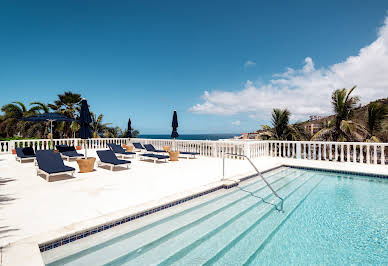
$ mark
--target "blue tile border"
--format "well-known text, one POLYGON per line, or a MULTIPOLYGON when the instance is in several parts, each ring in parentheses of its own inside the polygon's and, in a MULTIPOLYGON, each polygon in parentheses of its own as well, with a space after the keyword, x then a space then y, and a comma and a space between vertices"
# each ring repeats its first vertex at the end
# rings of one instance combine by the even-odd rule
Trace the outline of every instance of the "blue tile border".
POLYGON ((336 173, 343 174, 347 174, 359 176, 370 177, 375 177, 379 178, 388 179, 388 175, 380 174, 372 174, 360 172, 355 172, 343 170, 324 169, 317 168, 311 167, 300 166, 288 165, 283 165, 283 166, 296 169, 310 170, 312 171, 323 172, 336 173))
POLYGON ((161 211, 194 199, 222 189, 229 189, 238 185, 238 183, 228 185, 221 185, 217 187, 207 190, 203 192, 192 195, 185 198, 174 201, 155 208, 144 210, 143 212, 128 216, 116 221, 113 221, 96 227, 90 228, 88 230, 71 235, 45 243, 39 245, 40 252, 44 252, 60 246, 62 246, 97 233, 104 231, 116 226, 132 221, 151 214, 161 211))

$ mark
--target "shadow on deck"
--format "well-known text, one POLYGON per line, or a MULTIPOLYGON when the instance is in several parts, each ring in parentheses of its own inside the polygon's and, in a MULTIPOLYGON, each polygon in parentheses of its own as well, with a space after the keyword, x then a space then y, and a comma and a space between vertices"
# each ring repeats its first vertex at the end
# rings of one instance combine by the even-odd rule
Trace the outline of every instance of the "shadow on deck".
MULTIPOLYGON (((0 177, 0 208, 1 210, 2 206, 6 205, 10 202, 16 199, 6 194, 3 192, 7 190, 3 187, 10 182, 12 182, 16 180, 14 179, 0 177)), ((1 222, 0 220, 0 239, 5 238, 11 236, 11 232, 19 230, 20 229, 13 228, 10 226, 4 225, 2 220, 1 222)))

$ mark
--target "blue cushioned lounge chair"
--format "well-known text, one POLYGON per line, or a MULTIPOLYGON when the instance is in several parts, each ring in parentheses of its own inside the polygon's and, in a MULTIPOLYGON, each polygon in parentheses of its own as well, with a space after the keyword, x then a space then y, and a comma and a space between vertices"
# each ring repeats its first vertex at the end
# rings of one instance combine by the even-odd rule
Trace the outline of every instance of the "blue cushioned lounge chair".
POLYGON ((197 157, 195 156, 200 154, 201 153, 193 152, 185 152, 179 151, 179 155, 183 157, 186 157, 188 159, 192 158, 193 159, 197 157))
POLYGON ((36 156, 32 147, 26 147, 24 148, 15 148, 16 152, 16 156, 15 159, 21 163, 22 161, 29 160, 35 160, 36 156))
POLYGON ((117 156, 121 156, 123 158, 127 157, 130 158, 135 158, 136 154, 137 153, 132 152, 128 152, 125 150, 119 145, 112 143, 108 144, 107 144, 111 151, 113 151, 117 156))
POLYGON ((136 151, 140 151, 145 150, 144 146, 140 143, 132 143, 136 151))
MULTIPOLYGON (((199 153, 195 152, 185 152, 179 151, 179 156, 181 157, 185 157, 189 159, 190 158, 195 158, 196 155, 199 155, 199 153)), ((159 153, 166 153, 166 151, 162 150, 156 150, 154 146, 151 144, 145 144, 144 147, 145 147, 147 151, 159 153)))
POLYGON ((37 171, 38 176, 41 173, 45 175, 46 176, 46 180, 49 181, 49 177, 54 175, 69 174, 69 173, 73 176, 75 169, 71 167, 64 165, 64 163, 60 155, 61 154, 56 153, 52 150, 41 150, 36 152, 36 158, 38 166, 37 171))
POLYGON ((151 144, 146 144, 144 145, 145 149, 149 152, 162 153, 168 153, 164 150, 156 150, 154 146, 151 144))
POLYGON ((58 150, 63 158, 67 159, 67 161, 70 161, 71 158, 74 158, 83 157, 84 155, 77 152, 74 146, 62 145, 56 145, 57 150, 58 150))
POLYGON ((115 166, 117 166, 126 165, 128 169, 131 162, 131 161, 126 160, 122 160, 118 159, 113 151, 109 150, 100 150, 102 151, 97 151, 97 154, 100 160, 100 162, 98 162, 98 165, 105 165, 110 166, 110 170, 113 170, 115 166))
POLYGON ((144 159, 145 161, 146 159, 153 160, 155 164, 156 162, 157 161, 163 161, 167 162, 167 159, 169 159, 169 156, 157 154, 147 153, 145 154, 140 154, 139 157, 140 160, 144 159))

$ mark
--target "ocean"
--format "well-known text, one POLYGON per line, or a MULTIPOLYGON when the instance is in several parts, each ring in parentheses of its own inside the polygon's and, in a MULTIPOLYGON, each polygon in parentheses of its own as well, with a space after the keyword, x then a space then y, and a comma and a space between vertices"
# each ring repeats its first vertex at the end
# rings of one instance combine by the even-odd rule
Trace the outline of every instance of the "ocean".
MULTIPOLYGON (((232 138, 236 136, 239 136, 239 134, 182 134, 176 139, 187 140, 211 140, 228 139, 232 138)), ((137 138, 157 139, 171 139, 171 135, 157 134, 141 134, 137 136, 139 137, 137 138)))

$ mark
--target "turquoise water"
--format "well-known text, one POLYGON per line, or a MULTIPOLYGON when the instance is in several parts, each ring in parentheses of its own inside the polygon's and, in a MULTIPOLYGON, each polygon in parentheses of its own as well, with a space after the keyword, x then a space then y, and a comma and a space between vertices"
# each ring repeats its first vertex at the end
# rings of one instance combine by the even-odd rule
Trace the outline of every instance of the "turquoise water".
POLYGON ((284 199, 284 213, 276 211, 273 204, 279 203, 260 178, 213 199, 130 232, 48 265, 254 265, 317 264, 333 265, 344 264, 388 264, 388 212, 388 184, 387 179, 286 168, 282 168, 264 175, 284 199))

